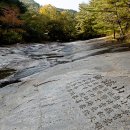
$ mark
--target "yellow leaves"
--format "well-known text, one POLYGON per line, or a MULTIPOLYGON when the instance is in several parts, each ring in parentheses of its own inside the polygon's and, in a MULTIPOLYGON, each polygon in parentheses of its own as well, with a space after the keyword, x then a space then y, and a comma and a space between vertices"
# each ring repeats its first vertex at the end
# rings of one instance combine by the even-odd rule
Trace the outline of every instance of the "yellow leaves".
POLYGON ((42 7, 39 9, 39 13, 44 15, 48 17, 53 20, 56 20, 58 16, 58 12, 56 8, 56 7, 53 6, 49 4, 47 5, 46 5, 42 7))
POLYGON ((53 6, 49 4, 47 5, 45 5, 40 8, 39 11, 41 14, 45 14, 52 13, 51 11, 56 11, 56 8, 53 6))

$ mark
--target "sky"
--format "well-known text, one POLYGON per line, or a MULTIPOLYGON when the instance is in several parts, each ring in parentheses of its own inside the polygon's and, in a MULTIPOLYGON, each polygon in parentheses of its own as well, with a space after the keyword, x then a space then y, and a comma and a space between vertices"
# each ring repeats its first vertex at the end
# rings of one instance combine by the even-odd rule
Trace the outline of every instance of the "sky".
POLYGON ((34 0, 41 5, 50 4, 58 8, 69 9, 77 10, 78 12, 78 7, 80 3, 87 3, 90 1, 88 0, 34 0))

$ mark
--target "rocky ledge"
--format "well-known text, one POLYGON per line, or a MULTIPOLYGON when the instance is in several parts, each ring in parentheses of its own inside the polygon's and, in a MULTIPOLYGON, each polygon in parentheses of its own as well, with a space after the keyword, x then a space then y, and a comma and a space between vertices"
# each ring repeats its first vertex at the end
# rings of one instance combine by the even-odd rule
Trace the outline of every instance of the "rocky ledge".
POLYGON ((0 126, 1 130, 130 130, 130 54, 128 46, 123 46, 115 45, 111 47, 110 43, 107 43, 104 38, 82 41, 61 44, 57 43, 46 44, 44 45, 40 44, 26 45, 18 45, 10 47, 0 47, 0 68, 16 69, 13 74, 6 78, 0 80, 1 84, 10 81, 19 81, 5 84, 0 89, 0 126))

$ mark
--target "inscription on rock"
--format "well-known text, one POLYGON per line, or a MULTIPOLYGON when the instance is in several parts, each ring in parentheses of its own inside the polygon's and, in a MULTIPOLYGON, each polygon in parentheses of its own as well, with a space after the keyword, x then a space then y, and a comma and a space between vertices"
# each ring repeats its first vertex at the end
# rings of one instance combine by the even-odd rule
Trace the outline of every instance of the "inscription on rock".
POLYGON ((125 86, 123 86, 123 83, 117 83, 120 82, 119 79, 114 78, 104 77, 100 75, 85 75, 85 76, 78 78, 80 79, 67 84, 66 88, 68 92, 69 92, 73 99, 80 109, 86 118, 87 119, 89 119, 94 125, 96 130, 100 130, 108 126, 126 116, 130 115, 130 111, 128 105, 127 107, 127 103, 130 98, 130 96, 129 95, 125 95, 125 86))

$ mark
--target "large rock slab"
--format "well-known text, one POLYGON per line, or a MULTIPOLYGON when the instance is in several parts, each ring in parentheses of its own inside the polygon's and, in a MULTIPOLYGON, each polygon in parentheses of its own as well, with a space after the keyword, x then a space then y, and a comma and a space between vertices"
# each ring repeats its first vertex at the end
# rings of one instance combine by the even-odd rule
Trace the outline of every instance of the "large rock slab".
MULTIPOLYGON (((72 56, 71 58, 79 59, 71 62, 67 63, 58 64, 52 67, 48 67, 47 69, 42 69, 36 73, 27 77, 23 76, 24 73, 18 73, 18 76, 22 77, 21 82, 9 85, 4 87, 0 89, 0 130, 130 130, 130 66, 130 55, 129 51, 120 53, 109 53, 98 55, 86 56, 85 49, 83 45, 79 45, 72 48, 73 45, 77 43, 73 43, 67 46, 71 46, 70 49, 74 49, 74 53, 65 56, 72 56), (80 54, 78 58, 78 53, 80 54)), ((60 50, 69 51, 71 51, 60 46, 60 50)), ((90 52, 95 53, 95 50, 91 51, 87 50, 89 55, 90 55, 90 52)), ((92 42, 96 42, 94 39, 92 42)))
POLYGON ((45 81, 44 80, 39 82, 35 81, 27 81, 3 88, 0 92, 1 97, 0 122, 1 130, 15 130, 13 129, 22 130, 57 130, 130 130, 130 91, 129 86, 130 82, 130 78, 125 76, 115 77, 117 76, 108 76, 104 74, 97 74, 81 72, 80 73, 74 72, 50 78, 45 81))

